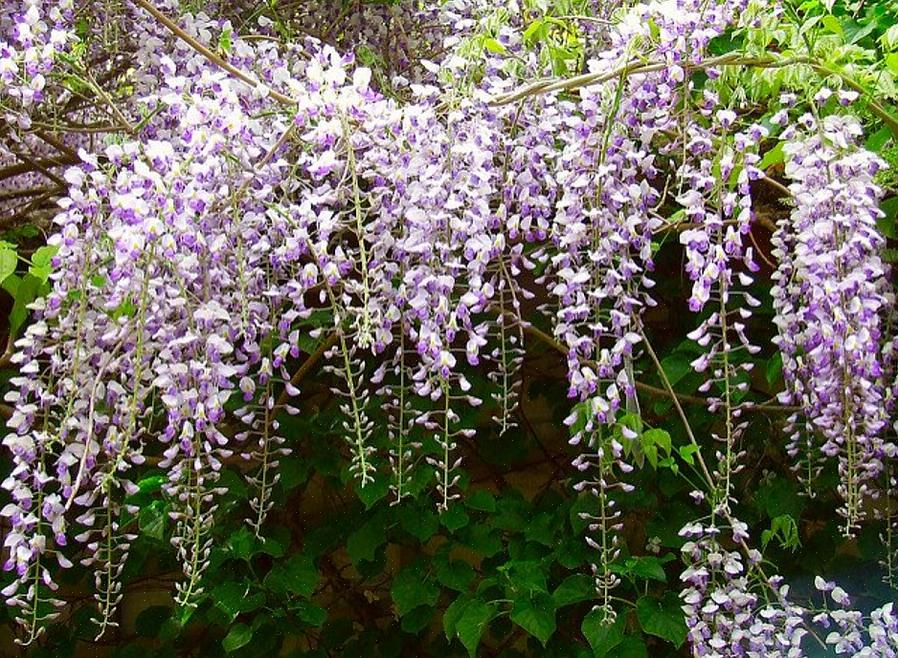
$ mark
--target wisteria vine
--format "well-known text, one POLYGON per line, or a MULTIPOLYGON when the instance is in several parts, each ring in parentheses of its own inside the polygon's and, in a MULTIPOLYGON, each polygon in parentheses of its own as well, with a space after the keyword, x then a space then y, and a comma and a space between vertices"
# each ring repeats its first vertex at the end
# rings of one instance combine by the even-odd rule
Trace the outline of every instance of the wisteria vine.
MULTIPOLYGON (((6 568, 18 576, 4 592, 32 643, 64 604, 55 593, 55 570, 71 566, 71 541, 94 573, 98 636, 115 624, 122 570, 134 537, 133 472, 151 459, 164 473, 175 526, 172 541, 184 571, 175 596, 181 606, 196 606, 209 562, 224 464, 241 460, 254 494, 247 523, 260 538, 287 446, 277 414, 303 414, 295 365, 321 360, 340 403, 350 473, 363 488, 386 470, 395 503, 407 498, 416 469, 430 469, 438 508, 445 511, 459 495, 459 442, 476 440, 464 409, 488 405, 501 435, 514 425, 525 342, 537 337, 566 357, 577 488, 595 495, 593 512, 585 513, 603 619, 612 624, 621 523, 615 498, 629 491, 641 428, 620 419, 640 417, 640 363, 651 357, 696 449, 698 518, 683 528, 683 605, 696 656, 798 656, 811 635, 853 656, 896 656, 898 624, 890 603, 864 617, 840 588, 821 579, 817 588, 838 607, 819 609, 791 600, 788 585, 764 563, 737 514, 732 478, 742 467, 752 403, 744 398, 758 346, 747 332, 753 308, 762 303, 748 291, 757 274, 755 188, 766 183, 782 187, 789 205, 773 233, 775 338, 787 386, 779 401, 791 407, 789 453, 810 493, 819 470, 835 460, 846 535, 856 533, 871 501, 894 492, 894 298, 877 223, 881 193, 873 179, 883 163, 860 146, 861 124, 849 114, 857 92, 826 87, 809 99, 788 92, 766 126, 714 87, 724 67, 765 64, 710 55, 712 40, 780 8, 748 0, 651 2, 619 13, 576 78, 524 84, 547 75, 546 62, 527 44, 518 3, 312 3, 293 18, 307 36, 285 43, 273 18, 261 16, 245 36, 236 25, 239 5, 183 13, 177 2, 74 3, 27 0, 0 9, 0 94, 4 215, 45 212, 53 216, 51 291, 33 305, 34 319, 17 343, 7 447, 15 464, 2 486, 9 494, 6 568), (691 366, 706 378, 698 392, 716 418, 713 453, 703 454, 645 332, 644 316, 653 305, 655 246, 672 234, 682 247, 698 328, 688 335, 700 352, 691 366), (780 130, 787 185, 772 180, 759 165, 771 125, 780 130), (465 373, 471 367, 488 367, 494 390, 481 400, 465 373), (535 297, 551 325, 551 336, 536 329, 523 309, 535 297), (385 451, 372 436, 383 401, 390 445, 385 451), (62 120, 73 128, 60 142, 41 127, 62 120), (101 76, 88 63, 113 42, 101 76), (93 10, 109 17, 98 29, 80 19, 93 10)), ((889 546, 887 581, 895 582, 894 547, 889 546)))

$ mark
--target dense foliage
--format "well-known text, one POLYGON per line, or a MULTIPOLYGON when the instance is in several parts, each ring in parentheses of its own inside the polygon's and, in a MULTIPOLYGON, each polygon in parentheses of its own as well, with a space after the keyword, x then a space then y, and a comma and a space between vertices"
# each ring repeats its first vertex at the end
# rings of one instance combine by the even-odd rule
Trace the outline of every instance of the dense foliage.
POLYGON ((119 655, 474 656, 898 656, 896 476, 896 302, 891 269, 898 156, 898 9, 891 3, 668 0, 617 6, 583 0, 310 1, 24 0, 0 8, 0 217, 7 233, 0 247, 0 279, 11 300, 6 368, 5 589, 11 631, 26 654, 71 655, 91 642, 119 655))

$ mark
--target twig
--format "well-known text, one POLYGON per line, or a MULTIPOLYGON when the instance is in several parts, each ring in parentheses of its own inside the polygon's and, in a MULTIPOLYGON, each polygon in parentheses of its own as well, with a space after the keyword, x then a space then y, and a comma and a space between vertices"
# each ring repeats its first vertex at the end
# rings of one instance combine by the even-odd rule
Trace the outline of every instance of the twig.
MULTIPOLYGON (((297 370, 291 378, 290 383, 291 387, 296 387, 300 382, 306 376, 313 366, 317 364, 327 351, 337 343, 338 339, 338 335, 335 331, 325 340, 318 347, 303 363, 297 370)), ((272 412, 284 407, 289 399, 289 395, 285 388, 277 399, 272 412)), ((274 413, 270 414, 273 418, 274 413)))
MULTIPOLYGON (((657 397, 667 397, 676 401, 707 406, 708 400, 698 396, 676 393, 673 389, 659 388, 636 380, 635 387, 644 392, 657 397)), ((564 355, 568 355, 569 349, 551 336, 532 325, 524 324, 523 331, 564 355)), ((751 411, 781 413, 791 413, 800 409, 782 405, 758 404, 745 403, 744 411, 751 411)))
MULTIPOLYGON (((254 88, 264 86, 261 82, 250 75, 233 66, 210 49, 187 33, 170 18, 159 10, 147 0, 134 0, 135 4, 147 11, 177 37, 217 66, 221 68, 240 80, 254 88)), ((266 86, 269 96, 281 103, 292 106, 297 104, 295 100, 266 86)))
MULTIPOLYGON (((849 87, 867 98, 870 110, 878 117, 887 123, 894 136, 898 137, 898 119, 882 106, 865 87, 847 74, 832 68, 810 57, 798 57, 783 59, 756 57, 741 57, 734 52, 695 63, 684 62, 683 67, 688 70, 699 70, 717 66, 740 66, 764 68, 778 68, 795 65, 807 65, 820 75, 838 77, 849 87)), ((490 105, 505 105, 526 97, 558 91, 569 91, 637 73, 647 73, 662 70, 670 65, 666 62, 646 62, 642 60, 632 60, 614 70, 584 74, 565 79, 556 78, 541 80, 524 86, 516 90, 495 97, 490 101, 490 105)))

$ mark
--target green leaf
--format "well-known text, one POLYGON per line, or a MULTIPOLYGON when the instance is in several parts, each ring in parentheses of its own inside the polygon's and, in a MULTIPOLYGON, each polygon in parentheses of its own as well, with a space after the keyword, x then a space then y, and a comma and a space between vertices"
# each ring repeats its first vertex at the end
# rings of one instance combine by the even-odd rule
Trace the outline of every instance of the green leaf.
POLYGON ((10 314, 10 330, 11 334, 15 335, 24 323, 30 312, 27 307, 36 297, 41 284, 39 279, 30 274, 26 274, 21 280, 17 287, 14 304, 10 314))
POLYGON ((372 506, 387 495, 389 491, 389 481, 386 476, 379 473, 375 475, 373 482, 368 482, 364 487, 359 485, 357 479, 355 488, 357 496, 362 502, 366 509, 371 509, 372 506))
POLYGON ((378 516, 363 525, 356 531, 349 535, 346 546, 347 552, 354 563, 374 560, 377 549, 386 542, 386 535, 383 520, 378 516))
POLYGON ((36 250, 31 259, 31 264, 28 271, 43 283, 47 281, 52 271, 52 260, 58 251, 58 246, 52 245, 46 245, 36 250))
POLYGON ((226 549, 233 558, 249 561, 255 553, 256 539, 252 532, 246 527, 241 527, 228 538, 226 549))
POLYGON ((762 545, 765 549, 771 540, 776 539, 782 548, 795 550, 801 546, 801 542, 796 521, 787 514, 783 514, 772 519, 770 528, 763 531, 761 537, 762 545))
POLYGON ((164 483, 168 481, 167 477, 163 475, 153 475, 141 479, 137 483, 139 493, 144 493, 146 494, 155 492, 160 490, 164 483))
POLYGON ((511 620, 541 642, 544 647, 556 629, 556 610, 554 600, 549 595, 540 595, 530 599, 519 599, 515 601, 510 616, 511 620))
POLYGON ((417 506, 409 504, 410 505, 401 506, 398 511, 399 522, 403 530, 407 532, 423 543, 427 541, 436 533, 439 528, 439 520, 437 516, 430 508, 422 509, 417 506))
POLYGON ((229 632, 222 641, 222 646, 226 653, 231 653, 247 645, 252 640, 253 630, 244 624, 240 623, 232 627, 229 632))
POLYGON ((839 36, 844 37, 844 31, 840 22, 834 15, 825 15, 821 20, 821 22, 826 29, 839 36))
POLYGON ((304 597, 310 597, 317 587, 319 580, 319 573, 313 561, 310 557, 302 555, 296 555, 283 564, 276 565, 265 578, 264 583, 267 588, 277 592, 289 592, 304 597))
POLYGON ((4 282, 8 277, 14 273, 17 267, 18 258, 14 248, 3 247, 5 248, 0 249, 0 282, 4 282))
POLYGON ((157 637, 164 623, 171 618, 172 608, 168 606, 153 605, 142 610, 138 615, 135 621, 135 632, 139 637, 153 638, 157 637))
POLYGON ((439 515, 439 519, 441 524, 451 532, 454 532, 468 525, 470 518, 468 514, 464 512, 460 505, 453 505, 439 515))
POLYGON ((523 560, 519 561, 511 561, 499 567, 498 570, 506 575, 512 589, 517 592, 528 594, 541 593, 548 594, 546 579, 546 571, 541 562, 536 560, 523 560))
POLYGON ((437 562, 435 573, 438 581, 444 586, 457 591, 463 592, 467 590, 471 582, 475 577, 475 573, 473 567, 463 560, 452 560, 444 559, 437 562))
POLYGON ((661 363, 665 374, 670 382, 671 386, 675 386, 683 377, 692 372, 691 359, 685 354, 681 352, 675 352, 662 359, 661 363))
POLYGON ((327 619, 327 611, 313 602, 305 600, 299 600, 293 608, 296 612, 300 620, 314 627, 321 627, 327 619))
POLYGON ((557 516, 546 512, 542 512, 531 518, 524 531, 524 536, 527 540, 541 544, 548 547, 555 547, 557 544, 556 533, 557 529, 557 516))
POLYGON ((492 606, 476 599, 466 605, 456 624, 457 635, 471 658, 476 656, 478 646, 484 630, 489 622, 493 617, 495 610, 492 606))
POLYGON ((782 164, 784 160, 783 141, 779 141, 776 145, 765 153, 758 165, 758 169, 765 170, 774 165, 782 164))
POLYGON ((478 489, 466 497, 465 502, 468 507, 474 510, 482 511, 491 513, 496 511, 496 500, 492 493, 483 489, 478 489))
POLYGON ((585 574, 573 574, 564 580, 555 590, 552 594, 556 607, 562 607, 583 601, 590 600, 596 597, 595 586, 593 579, 585 574))
POLYGON ((498 54, 503 54, 507 52, 506 47, 494 38, 485 38, 483 42, 484 47, 490 52, 498 54))
POLYGON ((657 580, 661 582, 667 582, 667 577, 660 559, 653 556, 641 556, 628 558, 625 563, 629 572, 633 575, 646 580, 657 580))
POLYGON ((425 628, 429 626, 435 612, 434 608, 430 606, 421 606, 411 611, 402 617, 400 627, 404 632, 412 634, 418 634, 425 628))
POLYGON ((473 599, 470 594, 461 594, 448 606, 443 614, 443 628, 447 639, 450 640, 456 636, 456 631, 457 623, 467 606, 473 599))
POLYGON ((628 635, 623 637, 614 654, 614 658, 649 658, 648 650, 644 641, 640 635, 628 635))
POLYGON ((768 385, 773 386, 781 380, 783 368, 782 356, 780 352, 778 352, 768 360, 766 368, 766 377, 768 385))
POLYGON ((759 510, 764 511, 771 520, 784 514, 796 519, 800 518, 805 505, 804 499, 799 495, 798 486, 790 479, 783 477, 774 477, 757 488, 755 502, 759 510))
POLYGON ((679 598, 674 592, 667 592, 662 599, 646 596, 640 597, 636 603, 637 616, 643 630, 647 633, 666 640, 678 648, 684 643, 687 631, 679 598))
POLYGON ((660 449, 665 456, 669 456, 671 451, 672 445, 671 437, 667 431, 658 428, 654 428, 643 433, 640 437, 641 444, 646 457, 654 468, 658 468, 658 454, 660 449))
POLYGON ((623 638, 623 615, 618 615, 614 623, 608 623, 607 615, 599 608, 595 608, 586 615, 581 624, 581 631, 592 649, 596 658, 603 658, 619 645, 623 638))
POLYGON ((287 457, 280 459, 279 473, 281 486, 288 491, 306 482, 311 471, 311 466, 308 460, 304 459, 287 457))
POLYGON ((223 30, 219 38, 219 47, 224 53, 229 54, 231 53, 232 45, 232 29, 228 28, 223 30))
POLYGON ((878 230, 886 237, 893 239, 898 239, 898 197, 893 197, 885 200, 881 204, 881 208, 884 213, 884 216, 876 220, 878 230))
POLYGON ((875 30, 877 26, 876 22, 872 21, 861 23, 851 20, 846 20, 844 27, 844 37, 849 44, 856 44, 875 30))
POLYGON ((13 273, 0 282, 0 286, 14 299, 16 298, 19 286, 21 282, 21 278, 13 273))
POLYGON ((678 453, 681 459, 689 465, 695 465, 695 460, 694 456, 699 450, 698 446, 694 444, 689 444, 678 448, 678 453))
POLYGON ((59 247, 55 245, 46 245, 37 249, 32 256, 31 259, 32 264, 39 267, 50 267, 52 264, 52 259, 59 252, 59 247))
POLYGON ((894 74, 898 75, 898 53, 893 53, 888 55, 883 59, 886 65, 894 74))
POLYGON ((391 593, 397 613, 401 617, 421 605, 435 605, 440 593, 440 588, 425 577, 420 567, 412 566, 404 569, 395 577, 391 589, 391 593))
POLYGON ((232 580, 228 580, 217 586, 212 590, 211 595, 215 603, 215 607, 227 616, 229 623, 233 621, 240 613, 256 611, 265 601, 265 596, 261 591, 249 596, 251 586, 247 583, 232 580))
POLYGON ((142 534, 161 541, 164 537, 168 522, 168 505, 162 501, 157 500, 145 507, 141 508, 138 514, 138 527, 142 534))
POLYGON ((478 553, 485 557, 492 557, 503 550, 503 544, 501 536, 496 531, 485 524, 477 524, 470 528, 465 538, 465 544, 478 553))
POLYGON ((868 150, 879 153, 889 140, 892 134, 890 126, 884 126, 872 133, 866 140, 865 146, 868 150))
POLYGON ((543 19, 536 19, 524 30, 522 37, 528 44, 532 45, 537 42, 545 39, 548 29, 547 21, 543 19))

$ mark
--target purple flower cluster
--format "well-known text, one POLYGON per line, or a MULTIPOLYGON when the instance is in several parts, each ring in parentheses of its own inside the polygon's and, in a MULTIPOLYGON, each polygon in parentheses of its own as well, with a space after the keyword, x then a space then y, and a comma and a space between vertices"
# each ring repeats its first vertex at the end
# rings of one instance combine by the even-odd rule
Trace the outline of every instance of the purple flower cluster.
MULTIPOLYGON (((886 340, 884 318, 890 311, 887 271, 879 255, 885 241, 876 228, 880 191, 872 179, 884 164, 874 155, 856 147, 861 128, 855 119, 841 115, 820 116, 808 112, 784 132, 787 176, 794 181, 790 186, 795 203, 791 215, 780 222, 773 239, 779 264, 772 292, 779 336, 775 341, 781 352, 787 387, 780 400, 800 406, 809 432, 823 438, 819 450, 825 458, 838 458, 844 532, 853 534, 864 515, 863 500, 873 494, 872 483, 882 472, 885 456, 893 451, 882 436, 887 423, 890 366, 881 348, 886 340)), ((790 450, 798 455, 805 441, 796 430, 790 450)))
POLYGON ((778 576, 766 577, 761 566, 761 554, 755 550, 741 551, 739 546, 745 546, 747 525, 734 520, 726 529, 716 524, 689 523, 679 533, 687 539, 681 550, 687 567, 680 576, 684 586, 681 596, 693 655, 705 658, 724 658, 734 656, 796 658, 802 655, 802 642, 808 632, 805 626, 806 611, 788 600, 789 588, 778 576), (729 541, 736 543, 737 549, 727 549, 724 544, 729 541))
POLYGON ((0 10, 0 103, 14 102, 19 107, 28 108, 42 101, 48 75, 54 66, 56 56, 66 48, 72 40, 72 22, 75 3, 71 0, 28 0, 24 2, 6 3, 0 10))

